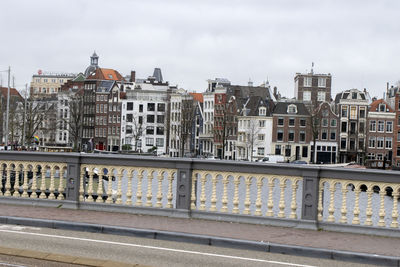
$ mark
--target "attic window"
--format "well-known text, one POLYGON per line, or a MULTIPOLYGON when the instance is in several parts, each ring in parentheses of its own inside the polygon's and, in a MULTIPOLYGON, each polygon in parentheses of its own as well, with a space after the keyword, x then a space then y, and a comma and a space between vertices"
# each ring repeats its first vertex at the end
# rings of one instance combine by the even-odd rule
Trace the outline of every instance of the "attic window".
POLYGON ((113 78, 112 74, 108 74, 108 78, 111 79, 113 78))
POLYGON ((259 110, 259 114, 260 116, 265 115, 266 115, 266 108, 264 107, 260 107, 259 110))
POLYGON ((292 104, 288 106, 287 113, 292 114, 296 114, 297 112, 297 106, 293 104, 292 104))
POLYGON ((379 112, 385 112, 386 109, 386 105, 384 104, 379 104, 379 112))

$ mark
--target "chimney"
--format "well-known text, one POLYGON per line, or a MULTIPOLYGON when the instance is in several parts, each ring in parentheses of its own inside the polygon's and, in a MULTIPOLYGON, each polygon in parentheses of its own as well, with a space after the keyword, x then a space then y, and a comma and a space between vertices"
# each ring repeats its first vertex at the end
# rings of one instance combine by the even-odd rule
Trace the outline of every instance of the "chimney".
POLYGON ((277 87, 276 86, 272 89, 274 90, 273 93, 276 98, 277 94, 277 87))
POLYGON ((131 71, 130 83, 131 82, 135 82, 136 78, 135 75, 135 71, 131 71))

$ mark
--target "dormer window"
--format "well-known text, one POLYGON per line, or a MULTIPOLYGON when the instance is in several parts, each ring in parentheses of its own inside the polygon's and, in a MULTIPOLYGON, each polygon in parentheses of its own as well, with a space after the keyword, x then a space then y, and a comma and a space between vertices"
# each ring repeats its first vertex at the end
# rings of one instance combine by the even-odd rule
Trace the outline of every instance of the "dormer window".
POLYGON ((386 105, 384 104, 379 104, 379 112, 385 112, 386 110, 386 105))
POLYGON ((259 110, 259 115, 261 116, 266 115, 266 108, 264 107, 260 107, 259 110))
POLYGON ((108 78, 111 79, 113 78, 112 74, 108 74, 108 78))
POLYGON ((293 104, 292 104, 288 106, 287 113, 292 114, 296 114, 297 112, 297 106, 293 104))

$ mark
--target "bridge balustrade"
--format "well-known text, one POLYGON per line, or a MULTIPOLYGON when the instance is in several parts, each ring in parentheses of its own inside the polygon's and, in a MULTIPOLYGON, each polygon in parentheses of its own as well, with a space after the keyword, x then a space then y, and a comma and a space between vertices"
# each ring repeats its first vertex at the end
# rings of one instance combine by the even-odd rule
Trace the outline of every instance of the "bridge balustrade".
POLYGON ((0 153, 0 165, 2 176, 0 203, 48 206, 117 212, 209 219, 304 228, 366 233, 390 236, 400 236, 399 225, 399 209, 398 202, 400 191, 399 173, 394 171, 333 168, 321 166, 303 166, 288 164, 274 164, 188 159, 143 157, 124 155, 102 155, 66 153, 16 152, 5 151, 0 153))

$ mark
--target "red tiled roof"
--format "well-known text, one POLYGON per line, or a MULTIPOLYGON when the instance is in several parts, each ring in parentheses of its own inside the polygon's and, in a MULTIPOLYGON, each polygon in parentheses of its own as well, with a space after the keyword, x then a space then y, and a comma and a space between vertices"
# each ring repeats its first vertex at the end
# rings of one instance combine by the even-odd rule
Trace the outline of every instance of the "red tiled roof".
POLYGON ((124 80, 124 79, 121 74, 117 71, 113 69, 99 68, 86 79, 106 80, 110 80, 119 81, 124 80))
POLYGON ((201 93, 190 93, 190 95, 192 95, 194 100, 199 102, 202 103, 203 103, 203 94, 201 93))
MULTIPOLYGON (((19 93, 15 88, 10 88, 10 95, 12 96, 16 96, 22 99, 22 97, 19 93)), ((0 87, 1 94, 6 100, 7 98, 7 94, 8 88, 6 87, 0 87)))
POLYGON ((374 112, 378 110, 379 104, 383 103, 384 104, 385 104, 387 109, 389 109, 388 113, 389 112, 395 112, 390 106, 389 104, 382 99, 377 99, 379 100, 376 100, 370 104, 370 106, 369 111, 374 112))

